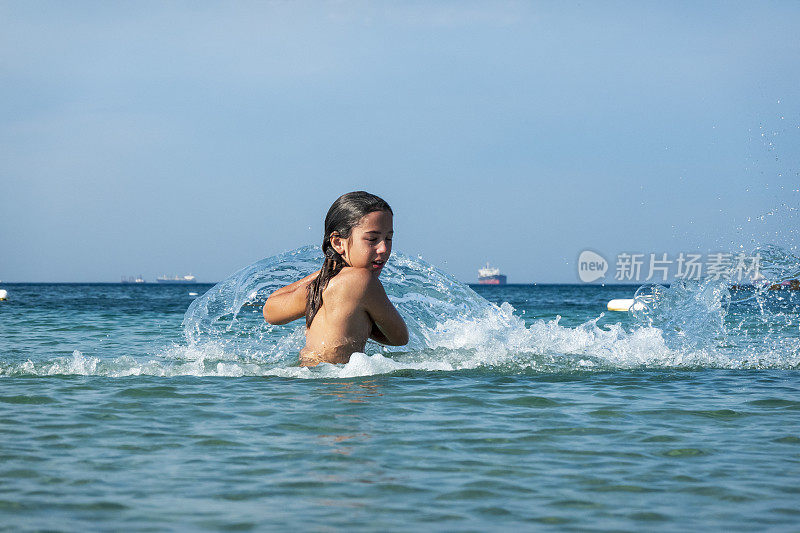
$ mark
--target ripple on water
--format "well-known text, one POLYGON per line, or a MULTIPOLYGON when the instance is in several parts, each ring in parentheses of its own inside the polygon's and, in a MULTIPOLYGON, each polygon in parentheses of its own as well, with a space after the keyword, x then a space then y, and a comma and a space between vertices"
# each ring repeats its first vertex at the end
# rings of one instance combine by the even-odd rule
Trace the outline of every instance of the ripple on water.
POLYGON ((671 518, 660 513, 654 512, 637 512, 627 515, 632 519, 637 521, 656 522, 667 521, 671 518))
POLYGON ((693 415, 721 420, 730 420, 742 417, 750 416, 750 413, 741 412, 729 409, 720 409, 716 410, 702 410, 688 411, 688 413, 693 415))
POLYGON ((57 400, 48 396, 38 395, 13 395, 11 396, 0 396, 0 402, 11 404, 40 405, 59 403, 57 400))
POLYGON ((678 449, 672 449, 662 452, 662 456, 673 458, 684 458, 695 457, 707 455, 709 453, 700 449, 692 448, 680 448, 678 449))
POLYGON ((497 506, 492 506, 488 507, 479 507, 474 510, 482 515, 489 516, 487 517, 501 518, 511 516, 513 513, 505 508, 497 506))
POLYGON ((605 507, 605 506, 597 502, 586 500, 579 500, 570 499, 566 500, 559 500, 547 503, 548 506, 556 507, 574 509, 599 509, 605 507))
POLYGON ((240 491, 224 492, 216 494, 211 497, 218 499, 230 501, 243 501, 256 500, 264 497, 264 490, 246 490, 244 491, 240 491))
POLYGON ((656 492, 656 489, 639 485, 627 484, 607 484, 609 485, 596 486, 593 490, 597 492, 612 492, 635 493, 639 493, 656 492))
POLYGON ((769 511, 779 513, 784 515, 795 516, 800 516, 800 508, 774 508, 769 511))
POLYGON ((195 442, 198 446, 215 447, 236 447, 243 446, 243 444, 238 442, 228 440, 219 438, 205 438, 195 442))
POLYGON ((589 412, 590 416, 601 418, 626 418, 627 414, 623 412, 619 409, 613 408, 601 408, 589 412))
POLYGON ((37 478, 42 474, 34 470, 20 468, 18 469, 14 469, 6 470, 2 472, 2 477, 7 478, 20 478, 22 479, 37 478))
POLYGON ((435 500, 440 501, 453 501, 476 500, 490 500, 495 498, 498 496, 494 492, 478 489, 462 489, 458 490, 447 492, 436 497, 435 500))
POLYGON ((450 404, 453 406, 478 407, 483 407, 489 404, 484 400, 475 396, 457 395, 452 395, 441 398, 442 404, 450 404))
POLYGON ((746 404, 758 407, 769 408, 783 409, 800 410, 800 402, 787 400, 778 398, 766 398, 768 399, 763 399, 746 402, 746 404))
POLYGON ((694 410, 671 408, 663 409, 652 409, 636 411, 635 415, 654 416, 664 418, 670 418, 672 417, 679 418, 687 416, 708 418, 720 420, 731 420, 752 415, 750 413, 737 411, 729 409, 694 410))
POLYGON ((791 435, 792 436, 786 436, 774 439, 773 442, 784 444, 800 445, 800 437, 795 436, 791 435))
POLYGON ((523 407, 543 408, 556 407, 563 404, 549 398, 538 396, 521 396, 519 397, 511 398, 506 400, 502 400, 500 403, 505 405, 523 407))
POLYGON ((478 488, 491 490, 498 493, 513 494, 532 494, 538 492, 535 490, 524 486, 518 483, 509 483, 511 482, 495 479, 488 479, 481 477, 481 479, 471 482, 465 483, 463 487, 472 488, 478 488))
POLYGON ((168 386, 162 386, 150 385, 152 386, 132 387, 124 389, 115 394, 119 397, 144 398, 184 398, 183 394, 177 392, 176 387, 168 386))
POLYGON ((675 442, 681 440, 681 438, 673 435, 653 435, 642 439, 641 441, 650 443, 651 442, 655 443, 668 442, 675 442))
POLYGON ((130 507, 122 503, 111 501, 94 501, 96 502, 80 503, 68 503, 58 504, 57 507, 68 510, 85 511, 97 511, 106 512, 115 511, 113 512, 123 511, 129 509, 130 507))

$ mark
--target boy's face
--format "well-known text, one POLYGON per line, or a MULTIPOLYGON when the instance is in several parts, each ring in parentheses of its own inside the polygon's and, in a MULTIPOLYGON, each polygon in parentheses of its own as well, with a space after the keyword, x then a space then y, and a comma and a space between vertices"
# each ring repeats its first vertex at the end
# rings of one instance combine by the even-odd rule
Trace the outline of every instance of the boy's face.
POLYGON ((393 215, 386 211, 377 211, 366 214, 353 229, 348 239, 343 239, 337 235, 331 236, 331 243, 336 251, 340 254, 351 267, 366 268, 378 276, 391 253, 393 232, 393 215))

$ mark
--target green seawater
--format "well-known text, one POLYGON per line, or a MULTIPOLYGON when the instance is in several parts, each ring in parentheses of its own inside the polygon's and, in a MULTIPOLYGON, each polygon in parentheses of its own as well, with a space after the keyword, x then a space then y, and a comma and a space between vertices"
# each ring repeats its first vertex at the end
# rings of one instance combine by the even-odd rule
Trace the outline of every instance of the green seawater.
POLYGON ((0 303, 0 529, 16 531, 51 530, 356 530, 516 530, 617 531, 754 530, 795 531, 800 529, 800 368, 797 364, 798 295, 780 294, 781 329, 759 323, 749 302, 732 306, 725 318, 729 330, 753 322, 746 335, 715 340, 715 348, 680 345, 665 332, 639 326, 629 314, 604 312, 607 300, 632 296, 637 287, 564 285, 473 287, 483 298, 506 309, 520 323, 512 326, 477 321, 432 332, 428 348, 363 356, 351 366, 308 375, 297 372, 293 358, 231 353, 211 344, 188 347, 181 324, 188 305, 211 286, 4 284, 10 299, 0 303))

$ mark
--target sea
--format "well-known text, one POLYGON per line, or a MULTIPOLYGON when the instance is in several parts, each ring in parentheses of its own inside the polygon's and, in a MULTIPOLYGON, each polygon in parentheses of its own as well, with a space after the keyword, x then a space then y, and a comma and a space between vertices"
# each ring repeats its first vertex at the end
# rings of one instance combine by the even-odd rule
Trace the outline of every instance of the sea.
MULTIPOLYGON (((344 365, 297 366, 304 325, 267 326, 259 311, 269 291, 318 268, 320 251, 309 246, 252 264, 215 285, 99 284, 2 284, 9 297, 0 303, 0 530, 5 531, 520 531, 799 531, 800 515, 800 292, 756 287, 733 288, 722 279, 645 286, 602 284, 476 286, 464 284, 419 258, 395 253, 380 278, 409 326, 411 341, 407 347, 368 346, 344 365), (636 297, 640 311, 607 312, 609 299, 636 297)), ((774 278, 795 275, 798 267, 791 254, 772 249, 774 278)))

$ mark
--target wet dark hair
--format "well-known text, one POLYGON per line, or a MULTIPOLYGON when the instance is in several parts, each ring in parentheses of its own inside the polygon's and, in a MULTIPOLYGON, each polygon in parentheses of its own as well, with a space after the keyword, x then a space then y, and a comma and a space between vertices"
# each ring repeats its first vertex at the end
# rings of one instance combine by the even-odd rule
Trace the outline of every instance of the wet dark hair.
POLYGON ((353 229, 365 215, 378 211, 385 211, 393 214, 390 205, 379 197, 364 191, 356 191, 342 195, 332 204, 325 218, 322 250, 325 256, 323 265, 317 278, 309 285, 306 308, 306 328, 310 326, 317 312, 322 305, 322 294, 331 278, 338 274, 344 266, 348 266, 343 258, 333 247, 331 243, 331 237, 335 232, 343 239, 349 238, 353 229))

